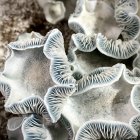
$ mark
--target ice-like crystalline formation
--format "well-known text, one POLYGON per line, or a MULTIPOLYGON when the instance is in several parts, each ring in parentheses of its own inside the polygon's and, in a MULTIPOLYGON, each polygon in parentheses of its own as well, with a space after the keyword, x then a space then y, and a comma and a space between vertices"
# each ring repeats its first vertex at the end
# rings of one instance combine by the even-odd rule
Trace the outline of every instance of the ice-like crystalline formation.
POLYGON ((7 100, 10 94, 10 90, 11 90, 9 86, 10 85, 8 85, 4 83, 0 83, 0 87, 2 95, 6 98, 4 99, 7 100))
MULTIPOLYGON (((74 84, 76 80, 73 78, 67 57, 65 52, 62 35, 59 30, 55 29, 51 31, 45 36, 43 36, 37 33, 33 32, 30 34, 25 34, 19 38, 17 42, 12 42, 8 45, 11 50, 11 54, 6 62, 4 70, 0 76, 0 89, 2 93, 6 100, 5 107, 6 111, 16 114, 29 114, 34 113, 42 116, 47 122, 41 122, 40 117, 36 119, 31 118, 24 121, 23 126, 23 133, 24 139, 46 139, 50 140, 49 137, 53 139, 66 139, 70 140, 73 139, 73 131, 69 122, 63 117, 60 118, 61 124, 60 128, 56 128, 55 133, 52 126, 49 130, 54 132, 48 136, 43 132, 48 132, 46 126, 45 128, 44 123, 48 126, 47 124, 52 124, 46 107, 43 100, 44 96, 48 89, 48 93, 50 91, 49 87, 54 86, 55 82, 63 86, 61 88, 71 88, 71 93, 73 93, 75 84, 74 84), (65 134, 66 135, 62 136, 61 131, 63 132, 65 128, 65 134), (53 74, 49 74, 52 72, 49 68, 54 69, 53 74), (62 53, 58 55, 57 51, 62 53), (70 76, 67 79, 67 73, 70 76), (59 78, 55 73, 58 73, 59 78), (62 81, 59 79, 61 77, 62 81), (61 64, 64 63, 64 66, 61 64)), ((14 124, 10 121, 8 126, 10 131, 17 130, 21 125, 23 123, 17 120, 14 124)), ((58 93, 63 91, 57 89, 58 93)))
POLYGON ((52 138, 50 132, 46 129, 41 120, 42 119, 37 116, 38 115, 33 115, 31 116, 24 121, 22 125, 22 131, 24 139, 25 140, 31 140, 35 139, 40 140, 52 140, 52 138))
POLYGON ((55 83, 65 85, 71 86, 75 86, 75 80, 72 75, 72 73, 68 59, 65 53, 64 44, 63 36, 62 35, 60 31, 56 29, 55 29, 51 31, 45 44, 44 47, 43 51, 47 58, 51 59, 50 73, 55 83))
POLYGON ((69 27, 75 31, 76 32, 85 33, 83 34, 91 35, 95 33, 99 33, 99 32, 103 34, 109 39, 117 39, 119 38, 121 34, 124 40, 129 40, 137 38, 139 34, 140 30, 140 20, 138 16, 136 15, 138 10, 138 4, 137 0, 132 0, 120 1, 122 0, 111 1, 105 0, 107 1, 89 0, 84 0, 80 1, 80 0, 77 3, 75 11, 70 17, 69 20, 69 27))
POLYGON ((125 9, 125 10, 130 12, 135 13, 138 11, 138 1, 136 0, 116 0, 115 3, 116 8, 121 8, 125 9))
POLYGON ((8 46, 9 46, 11 50, 11 54, 5 64, 5 67, 3 72, 1 73, 0 78, 1 83, 0 86, 2 94, 5 96, 6 100, 5 105, 5 109, 13 113, 19 113, 23 114, 35 112, 40 114, 42 113, 47 114, 47 111, 45 107, 43 102, 43 98, 49 87, 54 84, 49 73, 49 68, 50 62, 45 56, 43 53, 43 46, 47 37, 47 36, 43 37, 37 33, 31 33, 19 38, 19 40, 15 42, 11 42, 8 46))
POLYGON ((22 100, 9 105, 6 104, 5 106, 5 110, 14 114, 22 114, 35 113, 39 114, 44 115, 47 117, 48 117, 48 113, 47 110, 44 105, 43 101, 40 97, 36 96, 32 96, 28 97, 25 97, 25 99, 22 99, 22 100))
POLYGON ((47 37, 46 35, 45 37, 37 33, 33 32, 30 33, 32 34, 27 34, 23 35, 20 37, 19 37, 18 41, 9 43, 8 45, 11 49, 16 50, 23 50, 35 48, 39 48, 43 46, 47 37))
POLYGON ((92 36, 86 36, 83 34, 81 33, 77 33, 79 34, 74 34, 72 35, 72 39, 74 43, 78 50, 85 52, 90 52, 95 50, 96 48, 96 35, 92 36))
MULTIPOLYGON (((83 91, 82 93, 77 95, 76 92, 70 95, 69 94, 64 96, 62 93, 66 93, 64 91, 61 93, 56 90, 52 90, 57 92, 55 92, 46 94, 45 102, 46 102, 49 109, 49 115, 50 113, 52 119, 54 118, 58 118, 58 113, 62 113, 70 122, 74 127, 75 129, 85 122, 91 119, 91 118, 96 121, 98 119, 107 120, 109 119, 113 121, 118 121, 122 122, 129 123, 129 121, 133 116, 138 114, 138 112, 132 106, 130 98, 131 92, 133 85, 130 84, 125 81, 122 76, 119 81, 115 82, 109 86, 102 86, 99 88, 93 88, 90 90, 83 91), (123 111, 123 115, 121 114, 123 111), (81 118, 80 120, 77 118, 81 118)), ((83 85, 87 85, 84 83, 83 81, 83 85)))
POLYGON ((69 27, 75 32, 77 33, 81 33, 85 34, 85 31, 80 24, 75 21, 69 23, 69 27))
POLYGON ((123 41, 120 39, 113 41, 115 40, 108 40, 107 38, 100 34, 98 34, 96 42, 97 44, 97 49, 102 53, 113 58, 120 59, 127 59, 131 57, 132 56, 137 53, 140 47, 140 43, 139 45, 138 41, 133 40, 127 41, 123 41))
POLYGON ((125 124, 118 122, 104 122, 100 121, 96 120, 98 121, 91 121, 86 123, 79 129, 77 133, 76 140, 87 140, 94 139, 92 140, 103 139, 101 138, 106 139, 113 139, 118 140, 125 139, 136 138, 137 134, 133 128, 125 124))
POLYGON ((68 133, 68 140, 73 140, 75 136, 74 131, 69 121, 63 116, 61 116, 60 121, 64 126, 68 133))
MULTIPOLYGON (((75 80, 75 88, 70 86, 57 83, 60 86, 55 86, 50 88, 45 96, 44 101, 47 108, 50 116, 53 122, 57 122, 62 115, 66 117, 74 129, 74 132, 77 133, 77 130, 82 127, 83 124, 90 120, 97 121, 98 119, 102 120, 97 124, 106 128, 102 130, 97 129, 97 133, 102 133, 103 130, 105 134, 104 134, 99 137, 108 138, 116 138, 120 139, 127 138, 136 138, 138 134, 137 130, 135 130, 130 122, 133 117, 138 114, 138 110, 134 109, 133 102, 134 102, 131 98, 133 94, 133 88, 134 84, 138 84, 140 79, 137 68, 131 71, 123 64, 117 64, 112 66, 113 62, 114 63, 118 62, 118 60, 103 55, 95 49, 93 44, 96 43, 90 38, 92 37, 87 38, 82 34, 77 34, 72 36, 71 48, 69 51, 72 61, 68 61, 70 62, 65 65, 71 65, 71 75, 75 80), (102 67, 102 62, 106 63, 103 65, 111 65, 110 67, 102 67), (109 120, 112 122, 110 123, 103 123, 109 120), (112 135, 107 133, 111 129, 112 135), (123 129, 127 133, 121 133, 123 129), (92 51, 93 55, 91 55, 90 51, 92 51), (114 132, 117 133, 113 135, 113 131, 114 132), (91 43, 93 46, 88 45, 91 43), (113 126, 114 130, 112 130, 113 126)), ((46 47, 44 52, 48 58, 54 59, 61 56, 55 52, 61 52, 62 48, 61 38, 59 42, 58 42, 56 37, 53 36, 53 33, 48 36, 49 41, 55 38, 55 45, 51 45, 51 48, 44 46, 46 47), (53 53, 51 53, 50 49, 53 49, 53 53)), ((61 54, 66 54, 63 50, 61 54)), ((93 129, 88 130, 91 132, 93 129)), ((60 62, 57 60, 58 64, 60 62)), ((62 58, 65 59, 65 57, 62 58)))
POLYGON ((75 47, 69 47, 69 53, 68 55, 70 60, 73 61, 77 58, 76 57, 74 54, 77 49, 83 52, 91 52, 95 50, 96 48, 103 54, 112 58, 119 59, 127 59, 131 57, 137 53, 140 47, 140 46, 139 42, 135 40, 123 41, 121 39, 115 40, 110 39, 110 40, 106 38, 106 37, 99 33, 99 34, 93 36, 89 36, 80 33, 76 34, 73 34, 71 39, 71 43, 72 42, 74 43, 70 45, 75 47))
POLYGON ((48 91, 48 93, 46 95, 44 99, 45 101, 46 107, 47 105, 47 110, 48 110, 50 115, 52 119, 52 122, 57 122, 59 118, 60 118, 62 113, 63 107, 64 106, 67 99, 67 98, 73 94, 75 89, 73 88, 68 87, 64 87, 54 86, 56 87, 51 87, 48 91))
POLYGON ((115 40, 110 39, 110 40, 106 38, 106 37, 99 33, 99 34, 93 36, 89 36, 79 33, 77 34, 73 34, 71 40, 72 43, 74 43, 70 45, 75 47, 69 47, 69 52, 68 57, 71 62, 75 60, 76 59, 75 52, 77 50, 79 50, 83 52, 91 52, 95 50, 96 48, 103 54, 112 58, 119 59, 127 59, 131 57, 136 54, 137 54, 138 50, 139 50, 140 46, 139 42, 135 40, 123 41, 121 39, 115 40))
POLYGON ((77 87, 75 95, 76 94, 84 93, 86 91, 91 90, 89 89, 100 87, 109 85, 117 81, 118 81, 118 80, 121 76, 123 69, 124 69, 124 65, 121 64, 117 64, 111 67, 101 67, 96 69, 91 73, 88 75, 88 74, 83 76, 78 82, 77 80, 77 87))
MULTIPOLYGON (((136 0, 115 0, 113 5, 107 0, 102 1, 96 0, 78 0, 78 6, 74 14, 70 17, 69 26, 77 31, 82 33, 72 35, 71 45, 67 56, 65 52, 63 36, 59 30, 55 29, 50 32, 45 36, 39 34, 34 32, 30 34, 26 39, 20 37, 17 42, 13 42, 8 45, 11 50, 11 54, 6 62, 4 70, 0 75, 0 88, 2 93, 5 97, 5 109, 13 113, 20 114, 32 115, 23 122, 17 119, 15 125, 10 124, 9 128, 12 130, 19 128, 22 123, 22 127, 24 138, 30 140, 34 139, 71 140, 76 136, 75 140, 102 139, 114 139, 118 140, 127 139, 134 140, 135 138, 139 140, 140 124, 139 118, 140 108, 140 99, 139 95, 140 87, 140 68, 139 43, 135 40, 139 33, 139 18, 136 14, 138 9, 136 0), (130 65, 131 61, 133 61, 131 67, 130 65), (99 32, 100 32, 104 35, 102 36, 99 32), (115 12, 115 18, 113 17, 115 12), (125 66, 124 62, 127 62, 125 66)), ((51 10, 51 12, 60 16, 61 10, 65 10, 59 5, 57 6, 52 2, 45 10, 49 13, 51 10)))
MULTIPOLYGON (((114 1, 114 9, 113 7, 114 14, 116 21, 119 24, 119 28, 122 30, 116 38, 112 35, 109 37, 105 32, 101 31, 102 30, 96 31, 94 28, 94 32, 90 33, 86 33, 87 30, 88 32, 88 27, 89 28, 94 26, 97 27, 101 24, 96 24, 92 22, 93 24, 92 26, 89 24, 86 25, 87 28, 84 30, 83 34, 78 33, 78 34, 72 36, 72 42, 74 43, 75 47, 70 48, 69 51, 70 52, 68 56, 69 56, 70 61, 74 61, 75 57, 74 53, 77 49, 84 52, 90 52, 94 50, 96 48, 103 54, 113 58, 120 59, 127 59, 131 57, 137 53, 139 49, 139 42, 135 40, 134 40, 139 34, 140 26, 140 22, 139 18, 136 14, 138 10, 138 4, 137 0, 131 1, 133 0, 120 1, 122 0, 118 0, 114 1)), ((95 18, 97 14, 99 17, 98 12, 100 12, 95 9, 100 5, 108 5, 108 7, 111 3, 110 2, 94 1, 83 0, 81 4, 77 3, 78 6, 77 9, 80 9, 76 17, 76 11, 73 17, 75 17, 75 21, 71 22, 71 18, 69 20, 70 24, 76 22, 80 25, 78 27, 85 29, 83 24, 87 21, 83 16, 82 18, 82 13, 87 17, 85 13, 84 14, 85 9, 89 9, 84 7, 86 7, 86 6, 90 8, 88 15, 90 15, 90 17, 93 13, 97 13, 95 14, 95 18), (88 5, 93 5, 93 11, 91 10, 92 8, 88 5), (80 21, 79 19, 85 20, 82 22, 78 22, 80 21)), ((112 27, 110 25, 108 29, 108 30, 112 32, 110 28, 112 27)), ((104 11, 103 6, 100 11, 104 11)), ((112 22, 111 18, 107 20, 112 22)), ((105 23, 103 27, 105 31, 105 23)), ((115 31, 115 35, 117 35, 117 31, 115 31)), ((89 30, 90 31, 92 31, 92 29, 89 30)), ((101 29, 101 27, 98 28, 101 29)), ((74 28, 74 29, 78 30, 75 28, 74 28)))

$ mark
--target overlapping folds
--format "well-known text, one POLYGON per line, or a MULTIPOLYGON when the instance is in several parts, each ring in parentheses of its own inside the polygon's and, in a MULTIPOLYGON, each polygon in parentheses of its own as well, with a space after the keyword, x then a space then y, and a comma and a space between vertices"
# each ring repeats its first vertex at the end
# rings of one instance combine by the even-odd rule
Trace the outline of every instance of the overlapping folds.
POLYGON ((44 36, 43 36, 38 33, 33 32, 30 34, 25 34, 20 37, 19 37, 18 41, 12 42, 7 46, 9 46, 11 50, 11 54, 5 64, 5 66, 4 70, 1 74, 0 79, 1 83, 0 84, 0 89, 6 100, 5 104, 5 108, 6 110, 15 114, 24 114, 33 113, 42 114, 46 116, 46 118, 48 114, 43 102, 43 98, 49 86, 53 85, 53 81, 51 79, 50 75, 48 74, 49 68, 49 60, 46 59, 45 55, 43 55, 43 46, 48 35, 44 36), (35 71, 36 68, 39 71, 35 71))
MULTIPOLYGON (((112 58, 119 59, 127 59, 131 57, 137 53, 140 47, 140 46, 139 42, 135 40, 123 41, 120 39, 115 40, 109 39, 108 39, 100 33, 96 35, 90 36, 85 35, 80 33, 76 34, 74 34, 71 39, 74 43, 75 47, 79 50, 85 52, 91 52, 95 50, 96 48, 103 54, 112 58)), ((77 49, 73 49, 74 51, 77 49)))
POLYGON ((62 34, 59 30, 55 29, 51 31, 49 36, 44 46, 44 47, 43 51, 47 58, 51 60, 50 73, 51 76, 54 81, 58 84, 70 86, 74 86, 75 84, 75 80, 72 76, 72 73, 71 68, 66 55, 65 52, 64 46, 64 42, 62 34))
POLYGON ((116 0, 115 3, 116 3, 115 6, 115 18, 117 22, 120 26, 122 30, 122 35, 124 40, 129 40, 134 39, 139 35, 140 29, 140 20, 138 16, 136 14, 138 10, 138 4, 137 0, 127 0, 123 1, 119 0, 116 0))
MULTIPOLYGON (((30 140, 35 139, 42 140, 67 139, 72 140, 74 137, 74 133, 76 133, 76 140, 105 139, 132 139, 137 137, 139 126, 134 123, 139 121, 138 117, 134 118, 130 121, 128 121, 132 116, 140 112, 140 107, 139 103, 140 99, 139 93, 140 89, 139 85, 134 85, 140 83, 140 75, 139 66, 136 61, 139 60, 139 56, 137 53, 139 49, 139 43, 134 40, 125 41, 117 40, 115 41, 109 40, 102 35, 98 34, 88 36, 81 33, 72 35, 71 45, 72 45, 68 53, 72 53, 67 56, 64 47, 64 40, 61 32, 57 29, 53 29, 45 36, 35 33, 28 34, 27 38, 25 37, 9 44, 11 50, 11 54, 6 62, 4 70, 0 76, 0 89, 6 100, 5 105, 6 110, 15 114, 29 114, 22 122, 22 131, 25 140, 30 140), (133 64, 134 67, 132 71, 127 68, 125 64, 119 63, 109 66, 103 66, 100 64, 100 67, 94 68, 87 71, 82 69, 82 67, 86 68, 90 64, 82 63, 82 64, 78 62, 76 51, 80 51, 89 53, 95 51, 96 48, 107 57, 118 59, 127 59, 136 54, 137 56, 133 64), (119 112, 118 107, 125 112, 128 107, 134 108, 129 113, 125 123, 124 121, 126 116, 122 117, 122 113, 119 112), (50 127, 46 122, 51 122, 50 127), (128 86, 128 93, 127 88, 120 86, 128 86), (107 122, 108 118, 112 121, 107 122), (60 134, 64 131, 65 135, 60 134), (101 120, 96 119, 101 117, 101 120), (71 62, 69 58, 71 55, 71 62)), ((87 5, 90 12, 90 5, 87 5)), ((127 8, 132 12, 132 9, 127 8)), ((98 63, 103 63, 103 62, 98 61, 98 63)), ((119 7, 121 5, 115 4, 119 7)), ((90 60, 89 60, 91 62, 95 62, 90 60)))

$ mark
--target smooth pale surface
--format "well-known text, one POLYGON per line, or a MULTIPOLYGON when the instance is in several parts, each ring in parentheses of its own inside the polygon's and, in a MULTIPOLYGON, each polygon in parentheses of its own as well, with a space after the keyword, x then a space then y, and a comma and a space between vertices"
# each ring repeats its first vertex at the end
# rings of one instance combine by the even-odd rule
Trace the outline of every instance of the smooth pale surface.
POLYGON ((43 98, 47 91, 48 87, 52 86, 54 84, 49 73, 49 70, 50 62, 43 53, 43 48, 36 48, 32 49, 29 49, 21 51, 18 51, 14 50, 10 58, 6 61, 5 66, 4 72, 2 74, 0 78, 1 81, 6 83, 10 86, 11 90, 10 96, 9 97, 5 105, 9 105, 13 103, 17 103, 19 101, 32 95, 38 95, 43 98))
POLYGON ((74 22, 78 23, 85 31, 85 34, 90 35, 101 32, 103 35, 107 36, 107 38, 113 39, 117 39, 121 32, 121 31, 116 22, 114 16, 114 10, 112 6, 106 2, 93 0, 93 1, 84 0, 84 2, 82 6, 82 10, 80 14, 79 15, 75 17, 72 14, 69 19, 69 23, 74 22))
POLYGON ((71 123, 72 124, 78 128, 79 127, 84 123, 87 121, 92 120, 96 120, 98 119, 103 120, 118 121, 128 123, 133 116, 137 114, 137 110, 136 112, 131 103, 130 100, 130 96, 133 85, 128 84, 128 83, 121 78, 118 82, 115 83, 110 86, 105 87, 97 88, 90 90, 89 91, 79 95, 69 97, 69 98, 64 106, 62 114, 68 119, 71 123))

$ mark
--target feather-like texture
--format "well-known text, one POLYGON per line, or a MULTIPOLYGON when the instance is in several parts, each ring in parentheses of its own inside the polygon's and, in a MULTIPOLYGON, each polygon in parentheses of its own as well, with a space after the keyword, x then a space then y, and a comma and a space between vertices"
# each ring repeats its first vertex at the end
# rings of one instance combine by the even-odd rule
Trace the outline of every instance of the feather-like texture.
POLYGON ((46 116, 46 118, 49 118, 48 112, 44 104, 43 100, 39 97, 35 96, 31 96, 31 97, 26 98, 16 103, 11 104, 8 106, 9 105, 5 105, 5 110, 14 114, 22 114, 35 113, 40 114, 46 116))
POLYGON ((110 57, 118 59, 127 59, 134 55, 135 54, 136 54, 140 47, 140 43, 139 45, 138 41, 133 40, 127 41, 123 41, 119 39, 114 41, 115 40, 108 40, 107 38, 100 34, 98 34, 97 39, 97 49, 102 53, 110 57))
POLYGON ((74 136, 73 137, 73 132, 72 128, 70 124, 67 120, 67 119, 62 116, 60 120, 56 123, 55 124, 47 125, 47 121, 49 120, 44 121, 44 120, 41 116, 34 114, 30 115, 32 116, 26 117, 22 125, 22 131, 24 139, 25 140, 73 140, 74 136))
POLYGON ((64 42, 62 34, 58 29, 55 29, 51 31, 46 42, 44 46, 44 54, 45 54, 47 58, 51 59, 50 73, 53 80, 56 84, 59 84, 69 86, 75 86, 75 84, 76 80, 73 78, 71 68, 70 70, 70 65, 68 61, 68 59, 65 53, 64 44, 64 42))
POLYGON ((22 127, 22 131, 24 139, 25 140, 52 140, 52 137, 50 133, 44 125, 42 121, 41 117, 40 117, 36 115, 31 115, 30 117, 26 118, 27 119, 23 122, 22 127))
POLYGON ((74 135, 75 137, 74 131, 69 121, 63 116, 61 116, 60 121, 64 126, 66 129, 68 133, 68 140, 74 140, 74 135))
POLYGON ((121 8, 129 12, 133 13, 137 13, 138 9, 138 1, 136 0, 115 0, 115 5, 116 9, 121 8))
POLYGON ((136 138, 138 134, 137 133, 132 127, 124 123, 116 122, 110 122, 97 120, 95 121, 90 121, 85 123, 78 131, 76 136, 76 140, 95 140, 103 138, 104 139, 119 139, 117 140, 125 139, 136 138))
POLYGON ((52 85, 54 84, 49 73, 50 62, 49 61, 43 53, 43 46, 38 47, 36 44, 40 45, 44 45, 46 38, 47 40, 47 35, 45 36, 44 37, 37 33, 33 33, 29 34, 23 34, 23 35, 19 37, 19 40, 9 45, 11 48, 11 55, 10 55, 5 63, 5 66, 3 71, 0 76, 0 89, 6 100, 5 103, 5 109, 10 112, 14 113, 19 114, 33 113, 34 111, 37 113, 41 113, 41 109, 40 112, 36 110, 36 106, 40 107, 42 105, 42 109, 44 105, 42 99, 46 93, 48 88, 52 85), (41 40, 45 41, 42 44, 34 42, 34 39, 41 40), (30 106, 30 102, 32 105, 34 106, 30 106))
POLYGON ((81 33, 85 34, 85 31, 81 25, 75 21, 70 20, 68 21, 69 25, 69 28, 73 30, 73 31, 77 33, 81 33))
POLYGON ((79 33, 78 34, 74 34, 72 35, 72 39, 74 43, 78 50, 85 52, 90 52, 95 50, 96 48, 96 35, 92 36, 87 36, 83 34, 79 33))
POLYGON ((122 35, 124 40, 129 40, 134 39, 139 36, 140 30, 140 20, 138 16, 136 14, 138 10, 138 4, 137 0, 130 0, 124 1, 118 0, 116 1, 115 10, 115 18, 117 22, 120 26, 122 30, 122 35))
POLYGON ((67 98, 73 94, 75 90, 75 88, 70 87, 56 86, 54 87, 52 87, 48 89, 48 93, 45 95, 44 100, 46 106, 50 116, 51 116, 52 122, 57 122, 58 120, 61 116, 62 111, 65 104, 67 100, 67 98))
POLYGON ((124 65, 122 64, 117 64, 111 67, 101 67, 96 69, 91 73, 87 75, 84 75, 77 83, 77 88, 75 93, 73 94, 78 94, 83 93, 93 88, 101 87, 110 85, 115 82, 118 81, 122 74, 123 68, 124 70, 124 65))
POLYGON ((42 35, 36 32, 30 32, 32 33, 27 33, 23 34, 20 36, 19 37, 17 41, 13 42, 11 42, 8 44, 9 48, 13 49, 14 50, 23 50, 27 49, 38 48, 43 46, 47 38, 47 34, 46 36, 42 36, 42 35))

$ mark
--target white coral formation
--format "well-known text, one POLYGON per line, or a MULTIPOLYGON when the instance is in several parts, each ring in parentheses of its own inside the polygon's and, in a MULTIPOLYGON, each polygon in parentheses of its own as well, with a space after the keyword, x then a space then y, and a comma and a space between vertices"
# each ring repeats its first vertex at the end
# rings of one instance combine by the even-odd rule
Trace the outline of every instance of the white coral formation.
POLYGON ((5 105, 5 109, 10 112, 23 114, 35 112, 37 113, 46 115, 47 113, 46 109, 43 104, 43 98, 45 94, 45 93, 50 85, 53 85, 53 81, 51 79, 50 75, 48 74, 49 68, 49 60, 46 59, 45 55, 42 55, 43 48, 42 47, 44 42, 46 38, 40 35, 33 32, 33 33, 29 34, 23 38, 15 42, 10 42, 9 46, 11 50, 11 54, 5 64, 5 66, 4 70, 1 74, 0 79, 0 86, 2 94, 5 96, 6 100, 5 105), (45 73, 46 78, 40 78, 43 77, 45 73), (37 71, 33 70, 37 69, 37 71))
MULTIPOLYGON (((46 105, 53 122, 57 122, 62 114, 68 119, 73 127, 75 132, 82 124, 86 124, 87 120, 92 120, 99 123, 100 127, 106 127, 106 133, 96 138, 102 138, 100 137, 109 138, 125 138, 123 139, 133 138, 137 137, 138 133, 131 125, 131 119, 140 112, 132 106, 136 106, 135 99, 131 100, 131 97, 134 93, 132 89, 134 84, 140 83, 140 77, 137 77, 137 75, 133 74, 130 75, 131 72, 125 72, 129 70, 122 64, 118 64, 111 67, 101 67, 93 70, 87 65, 91 64, 95 65, 92 60, 92 56, 87 55, 90 59, 87 61, 90 63, 80 63, 79 58, 85 60, 84 55, 86 54, 81 54, 81 58, 77 54, 76 58, 71 64, 73 67, 73 72, 80 73, 80 78, 75 74, 76 84, 76 90, 71 93, 72 87, 55 86, 50 88, 45 96, 44 101, 46 105), (121 129, 124 129, 125 127, 126 134, 122 133, 121 135, 121 129), (109 136, 105 136, 109 131, 113 134, 109 136), (108 119, 112 121, 109 125, 106 122, 108 119), (116 136, 115 131, 120 136, 116 136), (123 115, 121 114, 123 111, 123 115), (101 121, 97 121, 100 119, 101 121), (116 129, 112 129, 112 127, 116 129), (130 82, 133 81, 133 83, 130 82)), ((56 47, 57 44, 62 45, 56 40, 54 36, 50 34, 54 43, 56 47)), ((92 128, 89 131, 89 135, 93 135, 90 132, 95 130, 97 125, 91 125, 92 128)), ((84 139, 84 136, 79 138, 79 136, 82 132, 81 133, 82 127, 78 132, 76 139, 84 139)), ((44 47, 52 47, 55 49, 51 52, 57 52, 55 47, 49 45, 44 47)), ((100 62, 97 59, 97 63, 101 63, 104 59, 103 57, 100 62)), ((102 133, 100 129, 97 129, 98 133, 102 133)), ((62 47, 60 47, 60 52, 61 52, 62 47)), ((95 63, 96 64, 96 60, 95 63)))
MULTIPOLYGON (((129 121, 133 116, 139 113, 132 107, 137 105, 135 100, 132 100, 133 106, 131 105, 130 98, 131 89, 133 88, 133 85, 126 81, 131 78, 134 82, 135 75, 128 75, 126 79, 124 77, 126 69, 124 64, 117 64, 111 67, 92 68, 88 66, 92 61, 91 56, 89 63, 80 63, 79 57, 74 51, 76 58, 74 62, 69 62, 66 54, 65 54, 63 37, 60 31, 55 29, 48 33, 45 37, 37 33, 33 33, 28 36, 31 39, 26 39, 20 38, 19 41, 10 43, 9 47, 13 49, 13 53, 9 58, 6 63, 4 71, 1 75, 1 90, 7 101, 5 105, 6 109, 11 112, 23 114, 34 113, 40 114, 44 117, 50 122, 48 112, 52 120, 55 124, 60 118, 62 114, 67 118, 70 123, 69 127, 71 128, 70 136, 72 139, 72 134, 77 132, 77 129, 89 120, 95 120, 102 119, 98 123, 102 126, 108 119, 112 120, 112 124, 108 125, 107 131, 111 130, 111 125, 115 125, 116 129, 112 130, 119 134, 119 130, 124 128, 128 130, 129 137, 124 134, 117 137, 124 138, 133 138, 137 136, 137 132, 131 125, 128 125, 129 121), (47 83, 48 77, 45 81, 44 72, 41 74, 42 69, 44 64, 50 68, 50 72, 48 68, 46 73, 50 73, 51 79, 58 85, 49 84, 47 87, 47 83), (35 75, 32 77, 28 78, 27 82, 24 82, 24 75, 27 76, 26 69, 27 68, 30 73, 29 77, 35 72, 40 79, 34 79, 35 75), (31 68, 32 65, 37 64, 37 60, 41 66, 37 69, 42 68, 38 72, 31 68), (11 70, 11 62, 16 58, 16 65, 11 70), (30 67, 24 67, 27 63, 26 62, 26 58, 29 61, 31 57, 30 67), (16 94, 18 89, 20 87, 20 92, 24 91, 21 97, 16 94), (122 111, 130 115, 120 115, 122 111), (49 63, 45 63, 48 59, 49 57, 51 65, 49 63), (38 85, 41 88, 38 92, 38 85), (18 97, 13 99, 13 95, 18 97), (126 108, 131 108, 131 112, 126 108), (101 104, 102 100, 107 101, 102 103, 101 104), (34 57, 37 58, 34 62, 34 57), (23 83, 21 88, 20 83, 23 83), (43 51, 45 55, 43 57, 43 51), (88 67, 85 70, 84 67, 88 67), (10 67, 11 71, 8 71, 10 67), (26 87, 26 83, 29 85, 26 87), (15 84, 20 86, 14 86, 15 84), (45 86, 46 90, 43 90, 45 86), (87 109, 90 110, 88 113, 87 109), (19 60, 19 65, 18 62, 18 58, 19 60), (16 67, 20 65, 20 67, 16 67), (119 110, 117 109, 119 106, 119 110), (82 118, 79 120, 78 118, 82 118)), ((38 135, 37 129, 41 132, 43 137, 46 138, 46 131, 51 138, 51 132, 48 132, 47 128, 43 125, 38 125, 31 119, 34 123, 31 124, 34 126, 35 135, 32 136, 33 130, 28 130, 25 126, 26 123, 23 123, 22 127, 25 140, 26 139, 36 137, 37 139, 38 135)), ((76 137, 78 140, 79 134, 83 132, 79 130, 76 137)), ((103 138, 112 138, 116 136, 115 134, 108 137, 103 138)), ((82 50, 86 50, 85 46, 82 50)), ((138 77, 137 82, 140 81, 138 77)), ((15 64, 12 62, 12 66, 15 64)), ((92 125, 92 126, 94 130, 94 125, 92 125)))
MULTIPOLYGON (((18 114, 24 114, 28 116, 22 121, 18 121, 13 124, 9 121, 9 128, 15 129, 21 127, 24 139, 25 140, 33 139, 44 140, 66 140, 82 140, 113 139, 117 140, 128 139, 135 139, 139 138, 140 124, 140 119, 139 115, 140 111, 140 98, 139 94, 140 88, 140 69, 139 58, 140 60, 139 42, 135 40, 139 32, 139 18, 135 14, 137 10, 137 1, 125 0, 123 1, 119 0, 113 5, 115 9, 111 9, 111 3, 107 1, 82 0, 77 2, 77 9, 70 19, 69 23, 70 27, 85 34, 80 33, 72 35, 68 55, 66 54, 64 46, 64 40, 61 32, 57 29, 53 29, 44 36, 34 32, 28 35, 27 38, 19 38, 19 40, 15 42, 11 42, 9 46, 12 50, 11 56, 9 58, 6 62, 4 70, 1 74, 0 79, 0 89, 6 100, 5 107, 7 111, 18 114), (104 27, 95 30, 96 26, 97 26, 93 20, 83 21, 83 15, 87 17, 97 15, 96 19, 102 15, 96 6, 100 6, 103 8, 109 7, 107 8, 115 11, 111 16, 112 18, 115 12, 116 21, 121 25, 121 29, 118 25, 112 24, 122 31, 114 36, 110 34, 114 40, 110 40, 107 32, 102 32, 108 22, 103 22, 104 27), (128 60, 133 57, 132 67, 123 64, 124 60, 128 60), (126 20, 123 20, 121 13, 124 10, 127 14, 126 20), (118 38, 121 33, 122 39, 118 38), (106 37, 100 34, 101 31, 106 37), (133 23, 131 24, 126 25, 126 23, 133 23), (135 31, 132 34, 131 30, 135 31), (81 19, 82 23, 79 22, 81 19)), ((108 12, 106 17, 109 17, 108 12)))
MULTIPOLYGON (((43 36, 38 33, 33 32, 29 34, 22 34, 17 41, 9 43, 8 45, 11 50, 11 54, 5 64, 4 71, 1 73, 0 78, 0 89, 2 93, 6 100, 5 103, 5 107, 6 111, 16 114, 27 114, 34 113, 38 114, 46 118, 48 125, 50 122, 50 118, 48 114, 48 112, 43 101, 44 96, 46 93, 49 87, 53 86, 55 81, 56 83, 61 83, 65 85, 65 82, 63 82, 63 80, 65 81, 72 82, 69 78, 66 78, 64 73, 63 72, 60 76, 64 77, 61 82, 61 79, 60 81, 55 74, 55 70, 54 71, 54 74, 50 74, 49 69, 50 68, 55 69, 56 65, 50 65, 50 60, 46 58, 46 57, 43 53, 43 47, 45 44, 46 40, 49 40, 49 33, 45 36, 43 36), (51 78, 51 76, 53 77, 55 78, 51 78)), ((66 121, 63 121, 65 127, 66 125, 66 130, 69 131, 71 130, 67 125, 66 121)), ((57 67, 57 69, 61 74, 61 71, 62 67, 57 67)), ((59 57, 63 62, 63 52, 62 55, 62 59, 61 56, 59 57)), ((29 136, 25 136, 24 139, 28 139, 29 136)), ((68 136, 66 137, 72 137, 72 135, 68 136)), ((51 62, 51 64, 53 64, 53 62, 51 62)))

